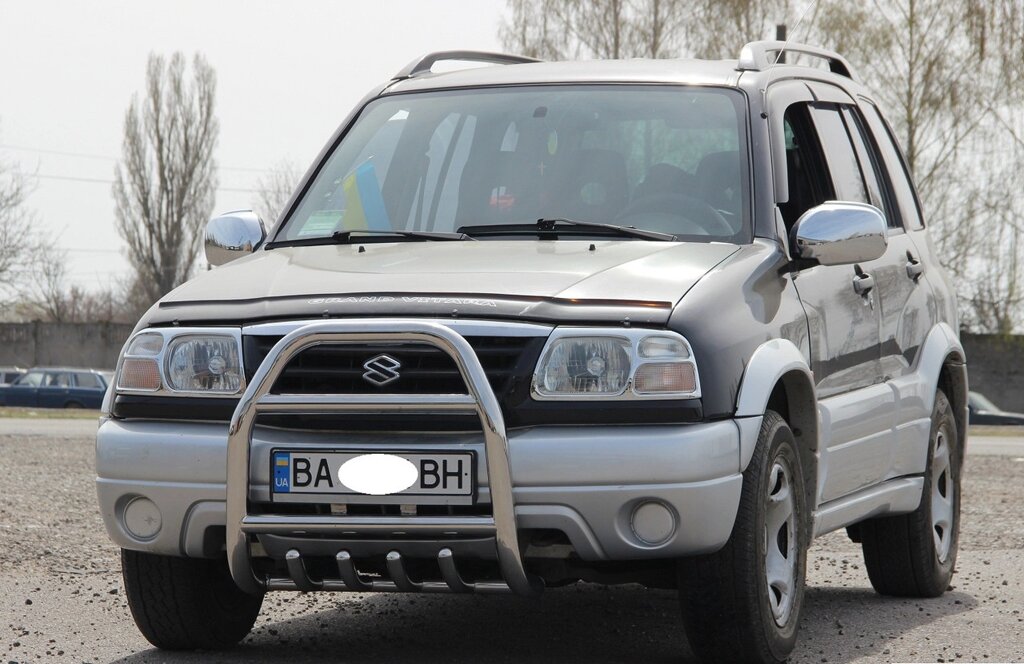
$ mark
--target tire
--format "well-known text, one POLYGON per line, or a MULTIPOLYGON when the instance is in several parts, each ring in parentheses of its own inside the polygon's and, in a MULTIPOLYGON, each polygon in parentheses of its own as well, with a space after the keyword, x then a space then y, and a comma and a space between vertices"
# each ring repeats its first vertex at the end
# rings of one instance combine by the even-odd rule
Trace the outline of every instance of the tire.
POLYGON ((78 402, 70 401, 65 404, 65 409, 81 409, 85 407, 78 402))
POLYGON ((726 545, 716 553, 682 559, 679 563, 679 588, 684 627, 692 650, 704 661, 776 663, 786 661, 795 645, 803 600, 809 523, 805 497, 805 483, 793 433, 783 418, 772 410, 765 414, 751 462, 744 472, 740 506, 732 532, 726 545))
POLYGON ((134 619, 143 636, 157 648, 172 650, 219 649, 234 646, 249 633, 259 613, 264 596, 247 594, 238 588, 231 578, 226 559, 193 559, 158 555, 122 549, 122 570, 128 603, 134 619))
POLYGON ((946 591, 953 576, 958 548, 960 500, 960 476, 962 457, 953 410, 945 394, 940 389, 935 396, 921 504, 910 514, 872 519, 859 524, 865 564, 872 586, 879 594, 902 597, 938 597, 946 591))

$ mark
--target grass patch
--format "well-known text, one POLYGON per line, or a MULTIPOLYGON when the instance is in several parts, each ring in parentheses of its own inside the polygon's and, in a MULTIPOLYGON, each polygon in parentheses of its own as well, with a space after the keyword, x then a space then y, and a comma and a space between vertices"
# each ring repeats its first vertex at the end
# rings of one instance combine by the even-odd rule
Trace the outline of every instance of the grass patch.
POLYGON ((9 407, 0 407, 0 418, 48 419, 87 419, 96 420, 99 416, 99 410, 81 409, 61 409, 9 407))

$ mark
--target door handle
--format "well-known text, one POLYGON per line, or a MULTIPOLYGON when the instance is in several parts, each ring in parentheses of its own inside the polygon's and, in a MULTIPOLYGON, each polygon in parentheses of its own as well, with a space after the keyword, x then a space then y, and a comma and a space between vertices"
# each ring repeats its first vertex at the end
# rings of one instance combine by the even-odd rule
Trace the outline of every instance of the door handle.
POLYGON ((858 272, 857 276, 854 277, 853 282, 853 286, 856 293, 862 296, 867 296, 874 287, 874 280, 872 276, 862 272, 858 272))
POLYGON ((924 272, 924 265, 918 260, 908 251, 907 256, 908 261, 906 267, 907 276, 916 283, 924 272))

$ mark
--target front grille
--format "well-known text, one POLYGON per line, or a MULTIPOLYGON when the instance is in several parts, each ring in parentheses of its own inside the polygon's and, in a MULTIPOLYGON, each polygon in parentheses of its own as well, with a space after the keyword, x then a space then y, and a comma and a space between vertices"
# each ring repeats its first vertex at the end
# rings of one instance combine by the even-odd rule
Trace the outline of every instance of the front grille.
MULTIPOLYGON (((455 363, 445 352, 431 345, 419 343, 381 344, 356 343, 318 345, 301 352, 286 367, 272 389, 272 393, 297 394, 466 394, 467 389, 455 363), (383 385, 364 379, 365 362, 384 354, 398 361, 398 378, 383 385)), ((511 388, 512 378, 524 370, 532 371, 535 352, 524 362, 524 350, 544 339, 531 337, 493 337, 471 336, 466 338, 477 354, 493 390, 500 397, 511 388)), ((280 337, 268 336, 246 336, 244 340, 244 358, 247 375, 249 379, 280 337)))

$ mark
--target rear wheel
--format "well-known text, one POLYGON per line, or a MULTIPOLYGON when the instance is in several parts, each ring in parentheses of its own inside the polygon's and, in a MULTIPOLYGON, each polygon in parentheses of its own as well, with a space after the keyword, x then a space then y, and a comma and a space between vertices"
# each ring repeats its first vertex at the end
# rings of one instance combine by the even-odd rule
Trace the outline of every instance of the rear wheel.
POLYGON ((85 407, 78 402, 70 401, 65 404, 65 409, 80 409, 85 407))
POLYGON ((947 589, 953 575, 958 548, 961 456, 956 424, 952 408, 945 394, 939 389, 935 398, 922 497, 919 507, 913 513, 869 520, 859 524, 859 528, 866 568, 872 585, 879 594, 906 597, 937 597, 947 589))
POLYGON ((226 559, 193 559, 158 555, 122 549, 122 570, 128 603, 137 626, 145 638, 157 648, 176 650, 219 649, 235 645, 249 633, 258 615, 263 599, 262 595, 250 595, 239 589, 231 578, 226 559))
POLYGON ((783 418, 769 410, 765 416, 753 457, 744 475, 740 506, 731 536, 725 547, 716 553, 681 559, 679 566, 679 585, 684 625, 692 650, 705 661, 756 662, 783 662, 794 648, 803 600, 807 541, 807 517, 803 475, 792 431, 783 418))

